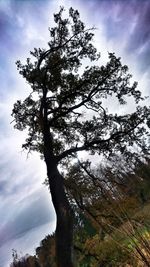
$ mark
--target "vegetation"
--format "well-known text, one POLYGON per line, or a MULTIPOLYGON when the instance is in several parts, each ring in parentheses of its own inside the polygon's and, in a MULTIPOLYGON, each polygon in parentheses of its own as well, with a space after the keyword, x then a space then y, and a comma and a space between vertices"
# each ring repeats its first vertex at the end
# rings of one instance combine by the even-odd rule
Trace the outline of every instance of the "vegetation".
MULTIPOLYGON (((17 67, 32 89, 30 95, 23 101, 18 100, 14 105, 12 113, 15 123, 15 128, 21 131, 27 129, 28 135, 23 148, 39 152, 46 163, 48 180, 53 203, 56 212, 57 222, 55 237, 56 252, 53 251, 55 259, 46 259, 47 263, 41 266, 53 265, 53 260, 58 267, 73 267, 76 260, 78 264, 85 262, 81 266, 93 266, 102 260, 104 253, 100 252, 106 242, 111 244, 110 240, 106 241, 107 233, 111 236, 113 227, 120 227, 123 220, 127 218, 133 207, 138 206, 135 198, 124 193, 119 184, 126 180, 128 175, 117 174, 108 168, 104 169, 103 176, 100 170, 93 171, 90 161, 77 161, 77 152, 84 151, 92 155, 96 154, 108 158, 116 154, 125 161, 135 164, 139 151, 141 158, 149 153, 149 145, 146 139, 148 133, 146 127, 149 123, 149 108, 138 103, 144 100, 137 88, 137 83, 131 84, 130 80, 131 76, 126 65, 122 65, 121 60, 112 53, 108 53, 109 61, 105 66, 100 66, 100 56, 93 44, 93 28, 87 29, 81 20, 78 11, 70 8, 68 18, 63 18, 64 8, 60 8, 59 13, 54 15, 55 27, 49 29, 50 37, 48 50, 35 48, 31 54, 34 60, 28 58, 26 64, 22 66, 21 61, 17 61, 17 67), (106 99, 110 101, 116 99, 117 105, 124 106, 130 97, 135 103, 135 109, 133 113, 119 114, 111 112, 110 106, 106 107, 106 99), (99 234, 92 236, 86 230, 85 226, 91 228, 90 232, 101 231, 101 237, 99 241, 99 234), (89 243, 94 244, 95 244, 89 253, 89 243), (77 234, 80 230, 85 234, 81 236, 77 234), (78 251, 73 257, 73 248, 78 251), (73 228, 76 224, 74 236, 73 235, 73 228), (118 204, 121 208, 118 215, 118 204), (98 246, 99 242, 103 242, 102 246, 98 246), (87 257, 84 262, 84 253, 87 257), (126 207, 132 206, 130 210, 126 207), (73 159, 76 159, 75 165, 73 159)), ((41 248, 37 252, 38 260, 41 261, 41 248)), ((115 247, 112 243, 112 254, 115 247)), ((114 254, 117 260, 118 255, 114 254)), ((47 243, 49 239, 42 244, 47 243)))
MULTIPOLYGON (((122 182, 120 185, 121 190, 115 191, 116 196, 119 195, 120 201, 116 198, 111 198, 112 192, 109 196, 109 201, 107 201, 106 196, 110 189, 105 186, 105 195, 101 196, 100 193, 97 199, 100 203, 94 206, 90 199, 85 208, 80 209, 78 205, 74 205, 73 209, 76 210, 76 216, 74 236, 74 245, 75 255, 74 259, 75 265, 80 267, 87 266, 104 266, 131 266, 140 267, 149 266, 150 258, 150 189, 148 175, 150 172, 150 167, 149 163, 145 164, 141 163, 134 171, 134 173, 122 174, 122 182), (143 204, 143 197, 139 192, 146 187, 147 189, 147 197, 143 204), (128 183, 129 179, 134 182, 132 184, 128 183), (103 201, 105 205, 101 207, 103 201), (122 191, 122 184, 124 189, 122 191)), ((18 259, 18 264, 12 266, 42 266, 46 267, 49 266, 56 267, 55 238, 55 234, 48 236, 41 241, 40 245, 36 250, 36 256, 28 257, 22 259, 18 259), (18 265, 24 263, 26 258, 26 265, 18 265)), ((80 192, 83 199, 86 196, 87 192, 80 187, 80 192)), ((93 187, 91 193, 88 191, 89 195, 93 196, 93 187)), ((98 188, 96 183, 95 187, 98 188)), ((112 181, 112 176, 110 178, 112 181)))
MULTIPOLYGON (((134 172, 126 174, 122 173, 122 183, 120 183, 120 189, 116 190, 115 191, 116 196, 119 195, 120 201, 116 198, 111 198, 113 191, 109 192, 110 188, 104 187, 105 191, 105 195, 97 197, 97 203, 93 204, 90 198, 88 198, 89 202, 85 204, 86 208, 81 208, 77 203, 73 207, 76 215, 74 237, 74 245, 75 255, 74 259, 75 265, 80 267, 101 266, 105 267, 110 266, 114 267, 119 266, 131 266, 140 267, 149 266, 150 258, 150 189, 148 175, 150 172, 150 167, 149 163, 145 164, 141 162, 140 167, 138 166, 134 172), (147 188, 147 197, 143 204, 143 196, 139 193, 143 188, 147 188), (128 183, 129 179, 134 182, 132 184, 128 183), (109 201, 105 198, 109 196, 109 201), (105 204, 102 206, 102 201, 105 204), (122 184, 124 189, 122 191, 122 184), (99 200, 99 206, 97 204, 99 200)), ((55 238, 55 234, 48 236, 41 241, 40 245, 36 250, 36 256, 25 257, 21 259, 14 260, 16 265, 11 265, 16 267, 23 266, 40 266, 45 267, 49 266, 56 267, 55 238), (28 265, 22 265, 26 263, 28 265)), ((87 191, 80 187, 80 193, 83 199, 87 195, 87 191)), ((93 197, 94 192, 92 187, 92 192, 88 191, 89 196, 93 197)), ((95 184, 95 189, 99 187, 95 184)), ((110 176, 111 182, 112 180, 112 176, 110 176)))

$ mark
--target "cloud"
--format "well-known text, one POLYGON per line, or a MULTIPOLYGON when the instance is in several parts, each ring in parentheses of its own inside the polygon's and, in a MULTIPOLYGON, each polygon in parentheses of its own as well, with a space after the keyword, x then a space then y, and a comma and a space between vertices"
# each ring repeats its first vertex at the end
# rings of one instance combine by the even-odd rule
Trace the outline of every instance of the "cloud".
POLYGON ((1 0, 0 3, 0 10, 4 13, 8 15, 12 14, 11 13, 11 0, 1 0))
MULTIPOLYGON (((0 246, 3 246, 5 242, 8 242, 9 240, 18 238, 23 235, 28 231, 34 228, 49 222, 51 222, 55 220, 54 209, 53 211, 52 205, 50 201, 50 194, 46 193, 48 192, 42 188, 34 192, 34 193, 27 197, 16 203, 15 207, 12 207, 15 212, 16 213, 12 214, 8 221, 0 230, 0 238, 1 242, 0 246)), ((9 208, 7 210, 9 213, 9 208)))
POLYGON ((53 222, 42 225, 34 228, 25 233, 17 238, 10 240, 0 247, 0 256, 1 254, 0 261, 0 267, 8 267, 10 263, 11 261, 12 263, 12 256, 11 258, 12 253, 12 249, 18 250, 17 251, 19 255, 23 256, 27 253, 31 255, 35 254, 35 249, 38 245, 39 246, 40 241, 47 235, 53 232, 55 228, 55 223, 53 220, 53 222))
POLYGON ((150 22, 150 15, 149 17, 150 11, 150 2, 145 0, 145 1, 140 2, 136 2, 136 7, 134 4, 134 16, 136 16, 136 24, 133 31, 131 37, 130 35, 131 41, 130 39, 129 45, 130 49, 134 50, 139 48, 149 42, 150 38, 150 30, 149 26, 150 22))
POLYGON ((150 2, 146 0, 141 2, 139 1, 135 1, 133 7, 131 20, 133 16, 135 19, 134 28, 133 28, 131 33, 128 38, 127 46, 126 47, 127 53, 136 55, 137 59, 138 68, 143 72, 150 66, 150 30, 149 26, 150 22, 150 15, 149 17, 150 11, 150 2))
MULTIPOLYGON (((136 67, 137 72, 144 73, 150 65, 150 26, 149 28, 150 20, 150 1, 148 0, 141 1, 135 0, 128 0, 124 1, 118 0, 109 0, 111 1, 103 0, 99 1, 95 0, 96 1, 87 1, 86 8, 86 12, 84 12, 85 8, 85 4, 84 1, 80 1, 81 5, 81 10, 84 15, 88 21, 88 24, 93 25, 93 24, 99 29, 96 31, 96 35, 99 35, 99 48, 103 53, 103 46, 105 49, 105 51, 115 52, 118 56, 122 56, 126 60, 129 65, 133 62, 136 67)), ((131 67, 135 70, 132 63, 131 67)))
POLYGON ((1 17, 0 24, 0 32, 1 36, 0 45, 1 52, 0 59, 0 74, 1 78, 0 95, 0 136, 1 140, 0 153, 0 238, 0 266, 4 267, 4 263, 11 257, 11 250, 13 247, 22 249, 24 254, 28 249, 33 251, 33 249, 44 236, 47 233, 52 232, 51 228, 44 228, 45 223, 53 223, 52 229, 54 230, 55 215, 48 190, 43 187, 42 183, 46 177, 46 168, 44 162, 41 161, 38 154, 34 153, 27 158, 27 154, 22 152, 21 146, 24 141, 26 133, 13 130, 13 124, 9 124, 12 120, 11 115, 13 104, 16 100, 24 98, 29 93, 29 87, 16 70, 15 62, 19 57, 22 61, 29 55, 29 51, 34 47, 45 43, 48 38, 48 18, 47 9, 43 9, 46 2, 42 4, 43 8, 39 7, 36 2, 29 5, 29 1, 19 2, 21 1, 6 1, 0 1, 0 13, 1 17), (40 15, 43 19, 40 22, 40 15), (32 241, 29 245, 28 240, 32 241))

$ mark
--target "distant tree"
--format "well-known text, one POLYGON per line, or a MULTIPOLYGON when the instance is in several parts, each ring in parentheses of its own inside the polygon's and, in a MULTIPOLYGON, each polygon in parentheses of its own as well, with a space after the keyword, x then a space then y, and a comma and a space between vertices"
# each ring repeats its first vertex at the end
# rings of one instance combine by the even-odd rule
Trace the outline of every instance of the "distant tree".
POLYGON ((68 197, 74 208, 76 214, 78 214, 79 218, 83 217, 84 222, 84 217, 88 219, 92 224, 96 231, 100 232, 102 240, 106 234, 111 233, 114 229, 114 227, 117 227, 127 220, 133 214, 133 210, 140 206, 140 201, 135 190, 136 185, 139 179, 137 179, 135 175, 126 173, 122 170, 119 174, 112 166, 103 166, 92 168, 88 161, 84 162, 79 161, 79 162, 70 167, 70 172, 66 176, 65 184, 66 186, 68 197))
POLYGON ((27 254, 25 256, 21 257, 18 255, 17 251, 13 249, 12 254, 13 261, 10 265, 10 267, 38 267, 42 266, 40 265, 36 256, 31 256, 27 254))
POLYGON ((99 60, 100 56, 92 42, 94 28, 87 29, 81 20, 78 11, 70 7, 68 19, 63 17, 64 8, 61 7, 59 13, 54 15, 55 27, 49 29, 50 34, 49 49, 35 49, 31 54, 35 59, 35 61, 28 58, 26 64, 22 65, 20 61, 17 61, 17 66, 20 72, 32 89, 28 97, 23 101, 18 100, 14 105, 12 113, 15 123, 15 128, 22 131, 28 129, 28 136, 22 148, 40 152, 46 164, 49 184, 53 203, 56 213, 57 218, 56 235, 56 255, 58 267, 69 267, 73 266, 73 212, 66 195, 64 184, 64 176, 59 171, 58 166, 71 161, 78 151, 86 151, 93 155, 96 154, 108 156, 113 153, 121 152, 129 160, 136 151, 130 150, 133 145, 139 149, 141 154, 148 152, 148 144, 144 138, 147 133, 146 128, 144 123, 148 120, 149 110, 146 106, 139 106, 138 103, 143 100, 140 91, 136 89, 137 83, 130 84, 131 75, 128 72, 128 67, 121 64, 120 58, 117 58, 114 53, 109 53, 109 62, 104 66, 100 66, 99 60), (119 105, 125 105, 129 96, 134 99, 136 108, 131 114, 117 114, 119 105), (115 115, 108 110, 115 98, 118 100, 115 115), (108 109, 104 102, 107 98, 109 101, 108 109), (95 61, 98 65, 94 65, 95 61))
POLYGON ((49 235, 44 238, 40 243, 40 246, 36 248, 36 254, 39 262, 42 267, 48 267, 53 266, 51 267, 56 267, 56 263, 55 246, 55 235, 53 234, 54 235, 49 235))

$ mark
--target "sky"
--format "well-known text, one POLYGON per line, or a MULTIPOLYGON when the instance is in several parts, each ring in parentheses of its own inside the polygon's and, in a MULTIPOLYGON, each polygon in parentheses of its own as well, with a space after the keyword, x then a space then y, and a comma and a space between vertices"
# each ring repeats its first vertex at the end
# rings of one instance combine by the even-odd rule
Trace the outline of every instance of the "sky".
MULTIPOLYGON (((144 95, 150 95, 150 26, 150 0, 144 0, 53 0, 0 0, 0 138, 1 142, 0 149, 0 267, 8 267, 11 260, 11 253, 12 249, 17 249, 19 253, 34 253, 34 249, 39 245, 40 240, 44 238, 48 233, 52 233, 55 228, 55 215, 48 189, 43 184, 46 174, 45 164, 40 160, 39 155, 35 153, 28 155, 22 150, 21 146, 25 138, 25 133, 14 130, 11 116, 11 112, 14 102, 27 96, 30 90, 29 86, 17 72, 15 63, 19 58, 23 63, 29 55, 29 51, 36 47, 47 47, 47 43, 49 39, 48 27, 53 26, 53 13, 58 11, 61 5, 67 9, 71 6, 80 11, 81 19, 89 27, 94 26, 98 29, 95 32, 95 45, 101 53, 102 62, 107 61, 107 52, 114 52, 122 58, 123 64, 127 64, 131 73, 133 74, 133 79, 138 81, 140 89, 144 95)), ((130 105, 129 109, 133 109, 130 105)))

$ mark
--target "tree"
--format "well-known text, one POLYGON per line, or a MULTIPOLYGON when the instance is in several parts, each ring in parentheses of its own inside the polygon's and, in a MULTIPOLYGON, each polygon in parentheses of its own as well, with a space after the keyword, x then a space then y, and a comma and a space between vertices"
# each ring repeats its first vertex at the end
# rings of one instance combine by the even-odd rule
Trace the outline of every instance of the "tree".
POLYGON ((148 120, 149 109, 145 106, 139 106, 138 103, 143 100, 141 93, 137 88, 137 83, 130 84, 131 75, 128 72, 128 67, 121 64, 121 60, 112 53, 109 53, 109 62, 104 66, 100 66, 99 60, 100 56, 93 44, 93 32, 94 28, 87 29, 81 20, 78 11, 70 7, 68 19, 63 17, 64 8, 62 6, 59 12, 54 15, 55 27, 49 29, 50 35, 50 40, 48 44, 49 49, 36 49, 32 52, 30 52, 34 59, 27 58, 26 64, 24 65, 17 61, 17 66, 21 74, 30 85, 32 90, 29 96, 23 101, 18 100, 15 104, 12 112, 15 122, 15 128, 21 130, 28 129, 28 136, 23 148, 40 152, 44 159, 47 169, 47 174, 53 203, 56 213, 57 218, 56 235, 56 254, 58 267, 69 267, 73 266, 72 254, 73 242, 73 213, 66 195, 64 184, 64 177, 57 167, 61 164, 67 164, 80 151, 86 151, 91 154, 102 154, 106 156, 119 151, 128 159, 137 152, 130 149, 134 145, 139 148, 141 154, 148 152, 148 144, 145 139, 147 132, 144 122, 148 120), (105 99, 117 99, 120 105, 125 105, 128 97, 132 97, 135 101, 136 108, 134 112, 130 114, 119 115, 109 112, 104 102, 105 99), (92 64, 97 62, 97 65, 92 64))
POLYGON ((44 267, 50 267, 48 266, 56 267, 55 252, 55 235, 53 234, 54 235, 49 235, 44 238, 40 243, 40 246, 36 248, 36 255, 41 266, 44 267))
POLYGON ((78 250, 78 265, 80 261, 79 254, 81 256, 82 265, 84 260, 91 262, 86 266, 121 266, 128 263, 133 266, 138 266, 139 259, 144 265, 148 266, 150 251, 147 241, 149 234, 149 210, 148 194, 150 187, 147 179, 149 178, 149 162, 136 162, 136 166, 124 166, 125 161, 121 163, 121 158, 115 157, 113 161, 109 162, 109 166, 102 166, 92 169, 88 161, 83 163, 80 160, 71 167, 66 181, 66 186, 69 198, 72 202, 74 206, 76 217, 78 216, 78 222, 76 228, 76 233, 74 241, 75 246, 78 250), (118 159, 121 167, 118 164, 118 159), (141 192, 143 193, 141 199, 141 192))
POLYGON ((21 257, 18 255, 17 251, 13 249, 12 253, 13 261, 10 265, 10 267, 40 267, 40 265, 36 256, 31 256, 27 254, 25 256, 21 257))

